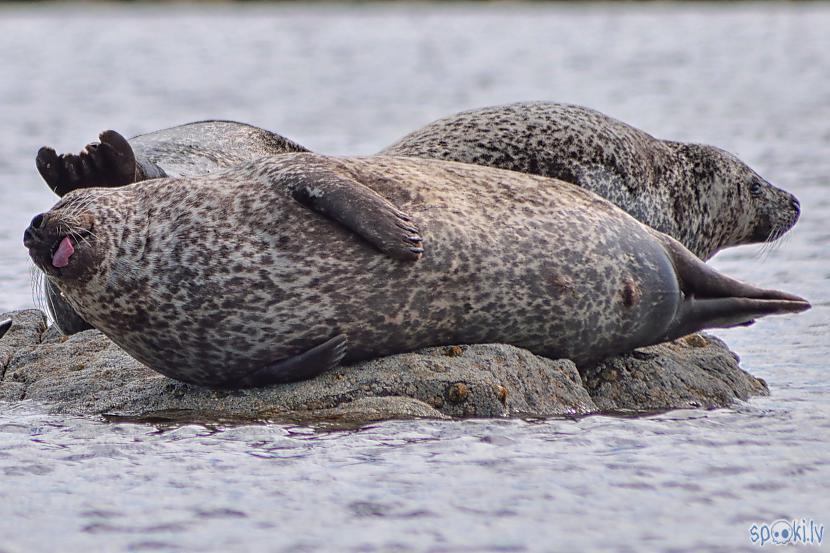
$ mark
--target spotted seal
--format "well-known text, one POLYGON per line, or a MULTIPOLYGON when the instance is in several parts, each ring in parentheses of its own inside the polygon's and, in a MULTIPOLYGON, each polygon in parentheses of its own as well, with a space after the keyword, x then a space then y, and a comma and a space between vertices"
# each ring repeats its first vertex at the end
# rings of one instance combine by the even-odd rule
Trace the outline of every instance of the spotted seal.
POLYGON ((800 204, 793 195, 773 186, 735 156, 714 146, 658 139, 634 127, 592 109, 574 105, 545 102, 526 102, 476 109, 443 118, 413 132, 381 151, 382 155, 409 156, 457 161, 552 177, 577 184, 609 200, 642 222, 676 239, 702 259, 707 260, 720 250, 729 247, 777 240, 795 224, 800 214, 800 204))
POLYGON ((513 344, 552 358, 567 357, 584 367, 607 356, 708 328, 750 324, 757 316, 804 311, 810 304, 795 295, 752 287, 717 273, 671 238, 641 224, 614 205, 581 188, 552 179, 496 169, 442 161, 391 157, 337 158, 301 152, 267 158, 207 176, 178 179, 159 179, 113 189, 88 188, 69 193, 48 212, 35 217, 23 237, 32 258, 80 314, 135 358, 166 376, 200 385, 233 388, 309 378, 338 364, 443 344, 495 342, 513 344))

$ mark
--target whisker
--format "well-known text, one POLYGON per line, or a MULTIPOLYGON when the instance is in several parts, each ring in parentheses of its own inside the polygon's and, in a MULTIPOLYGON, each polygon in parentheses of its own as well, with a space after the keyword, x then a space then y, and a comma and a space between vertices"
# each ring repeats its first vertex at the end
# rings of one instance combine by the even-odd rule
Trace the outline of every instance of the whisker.
POLYGON ((38 268, 33 264, 30 269, 33 302, 36 308, 47 314, 51 321, 51 314, 49 313, 45 291, 46 275, 38 268))
POLYGON ((769 234, 764 242, 759 255, 762 261, 765 261, 773 251, 777 250, 781 245, 780 238, 786 234, 786 227, 779 224, 774 225, 769 234))

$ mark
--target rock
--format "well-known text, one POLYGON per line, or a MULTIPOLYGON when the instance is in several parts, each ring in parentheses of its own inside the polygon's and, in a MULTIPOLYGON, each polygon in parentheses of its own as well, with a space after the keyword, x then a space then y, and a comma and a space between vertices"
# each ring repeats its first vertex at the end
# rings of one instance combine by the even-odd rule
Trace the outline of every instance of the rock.
POLYGON ((768 395, 769 391, 765 382, 743 371, 739 366, 739 358, 718 338, 704 334, 693 334, 675 341, 636 350, 607 360, 593 368, 583 371, 583 378, 589 393, 601 411, 643 411, 690 407, 716 408, 731 405, 736 399, 745 400, 754 395, 768 395))
POLYGON ((18 349, 37 346, 41 341, 42 336, 46 328, 46 317, 40 310, 26 310, 10 313, 0 314, 0 320, 12 319, 13 323, 11 327, 0 340, 0 367, 5 367, 18 349))
POLYGON ((729 406, 734 400, 768 392, 764 383, 739 369, 737 357, 719 340, 701 334, 612 358, 580 374, 570 360, 550 360, 512 346, 497 344, 439 347, 368 361, 337 369, 312 380, 260 389, 230 391, 201 388, 168 379, 140 365, 96 330, 85 331, 67 338, 47 329, 44 315, 37 310, 9 313, 15 324, 0 343, 0 401, 33 400, 52 413, 93 414, 138 418, 278 420, 302 422, 330 421, 351 424, 396 418, 503 417, 538 417, 586 414, 601 411, 636 411, 695 406, 729 406))

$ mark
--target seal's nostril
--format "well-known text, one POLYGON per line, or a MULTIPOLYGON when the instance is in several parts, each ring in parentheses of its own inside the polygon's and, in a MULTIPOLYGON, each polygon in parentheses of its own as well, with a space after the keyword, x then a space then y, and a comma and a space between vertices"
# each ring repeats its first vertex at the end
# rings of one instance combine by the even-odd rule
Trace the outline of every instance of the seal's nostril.
POLYGON ((30 225, 32 229, 36 229, 35 230, 39 229, 42 224, 44 217, 43 213, 36 215, 32 220, 30 225))
POLYGON ((24 235, 24 246, 29 247, 34 243, 36 238, 31 226, 25 230, 24 235))
POLYGON ((800 211, 800 203, 798 199, 794 197, 791 200, 791 205, 796 212, 800 211))

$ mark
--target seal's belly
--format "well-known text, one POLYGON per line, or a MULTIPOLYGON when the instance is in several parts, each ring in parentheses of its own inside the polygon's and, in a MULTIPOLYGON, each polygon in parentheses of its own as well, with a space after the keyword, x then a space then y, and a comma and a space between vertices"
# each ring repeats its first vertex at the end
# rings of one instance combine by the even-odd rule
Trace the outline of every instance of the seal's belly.
POLYGON ((204 380, 228 379, 274 361, 296 355, 342 332, 349 337, 347 361, 375 357, 439 344, 500 342, 514 344, 548 356, 586 360, 625 350, 671 319, 678 299, 677 281, 662 249, 647 234, 613 219, 600 223, 577 212, 505 215, 500 221, 451 208, 425 208, 415 212, 428 250, 420 261, 412 263, 389 259, 343 227, 298 205, 283 206, 279 220, 264 229, 257 214, 226 212, 221 224, 170 233, 168 240, 158 242, 147 264, 153 267, 156 283, 128 300, 117 318, 92 322, 131 354, 158 371, 179 378, 184 370, 204 380))

